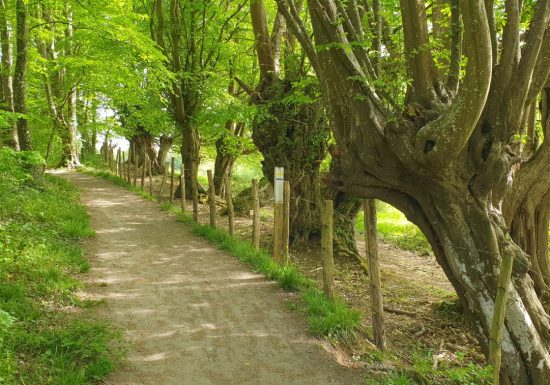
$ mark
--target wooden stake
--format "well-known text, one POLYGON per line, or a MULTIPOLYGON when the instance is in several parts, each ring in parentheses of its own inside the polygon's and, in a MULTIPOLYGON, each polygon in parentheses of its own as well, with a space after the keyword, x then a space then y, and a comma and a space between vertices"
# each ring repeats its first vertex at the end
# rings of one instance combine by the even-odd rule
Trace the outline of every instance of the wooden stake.
POLYGON ((322 223, 321 240, 323 264, 324 293, 329 298, 334 298, 334 273, 333 250, 333 200, 325 200, 322 212, 322 223))
POLYGON ((207 170, 209 189, 208 194, 209 192, 209 198, 210 220, 210 225, 212 228, 216 228, 216 210, 215 191, 214 187, 212 171, 211 170, 207 170))
POLYGON ((273 257, 276 262, 281 263, 283 262, 282 257, 282 237, 283 215, 283 204, 284 186, 283 188, 284 169, 279 167, 275 167, 274 192, 274 217, 273 240, 273 257))
POLYGON ((503 253, 501 264, 493 317, 489 342, 489 363, 493 368, 493 384, 499 384, 500 371, 501 365, 501 347, 504 328, 504 324, 506 313, 506 306, 509 294, 508 288, 511 281, 511 275, 513 267, 513 253, 503 253))
POLYGON ((170 184, 170 203, 172 203, 174 198, 174 188, 175 168, 175 159, 173 156, 171 159, 171 165, 170 184))
POLYGON ((115 175, 119 175, 120 157, 120 149, 117 149, 116 158, 115 171, 115 175))
POLYGON ((131 184, 130 166, 131 158, 131 148, 129 148, 128 153, 128 155, 126 163, 126 180, 128 184, 131 184))
POLYGON ((147 156, 147 161, 149 181, 149 194, 152 198, 153 194, 153 189, 152 170, 152 162, 148 154, 147 156))
POLYGON ((232 194, 231 183, 230 179, 227 175, 225 178, 225 192, 228 214, 228 226, 229 234, 232 235, 234 234, 234 209, 232 199, 232 194))
POLYGON ((181 200, 180 199, 181 205, 181 209, 182 213, 186 213, 186 195, 185 178, 185 174, 184 165, 182 161, 180 169, 180 184, 181 192, 180 196, 181 200))
POLYGON ((198 208, 198 184, 197 180, 196 167, 192 164, 191 175, 192 189, 192 193, 193 215, 193 220, 198 223, 199 219, 198 208))
POLYGON ((142 159, 141 181, 140 185, 142 193, 144 190, 145 179, 146 167, 146 155, 145 148, 143 148, 142 159))
POLYGON ((289 263, 289 240, 290 210, 290 186, 289 181, 284 181, 283 207, 283 212, 282 235, 282 258, 285 263, 289 263))
POLYGON ((164 186, 166 182, 168 171, 168 166, 165 165, 162 180, 158 197, 158 202, 161 202, 164 186))
POLYGON ((375 200, 371 199, 366 199, 363 204, 364 212, 364 227, 370 286, 370 291, 372 307, 372 321, 375 341, 375 345, 381 350, 385 350, 385 336, 384 315, 383 298, 381 290, 381 284, 377 243, 377 221, 375 200))
POLYGON ((108 152, 109 153, 108 158, 108 166, 109 170, 112 170, 113 167, 112 166, 114 155, 114 149, 111 148, 108 152))
POLYGON ((252 183, 252 187, 253 209, 253 225, 252 242, 255 250, 259 250, 260 242, 260 214, 259 195, 258 180, 253 178, 252 183))

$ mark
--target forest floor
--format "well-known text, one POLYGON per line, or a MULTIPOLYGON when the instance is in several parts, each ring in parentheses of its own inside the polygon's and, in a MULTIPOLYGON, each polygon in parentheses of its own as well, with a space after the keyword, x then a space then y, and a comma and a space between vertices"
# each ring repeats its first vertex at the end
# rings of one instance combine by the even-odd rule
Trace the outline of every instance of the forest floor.
POLYGON ((306 321, 297 313, 290 310, 287 305, 293 295, 283 291, 225 252, 220 251, 192 234, 188 228, 160 210, 159 206, 105 180, 73 172, 64 172, 60 175, 66 177, 81 190, 82 201, 88 209, 96 236, 88 245, 91 267, 84 297, 104 301, 106 305, 97 307, 98 316, 111 321, 123 331, 128 344, 128 358, 125 365, 108 378, 106 384, 131 385, 274 384, 342 384, 351 385, 364 383, 363 370, 339 364, 334 357, 336 350, 329 343, 308 337, 306 321))

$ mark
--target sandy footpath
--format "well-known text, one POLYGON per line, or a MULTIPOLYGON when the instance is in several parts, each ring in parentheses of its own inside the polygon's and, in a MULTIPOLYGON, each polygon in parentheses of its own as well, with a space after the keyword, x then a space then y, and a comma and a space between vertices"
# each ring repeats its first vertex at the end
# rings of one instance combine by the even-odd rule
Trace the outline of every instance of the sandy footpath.
POLYGON ((156 203, 147 201, 105 180, 72 172, 61 174, 82 190, 82 199, 90 214, 97 235, 89 247, 91 263, 89 292, 96 298, 105 299, 106 305, 99 308, 99 316, 110 320, 122 330, 129 343, 128 360, 105 383, 112 385, 268 385, 285 384, 308 385, 341 384, 352 385, 364 383, 360 371, 341 367, 316 341, 307 335, 307 325, 302 317, 285 306, 284 299, 289 295, 226 253, 218 250, 194 235, 182 224, 175 222, 174 218, 161 211, 156 203))

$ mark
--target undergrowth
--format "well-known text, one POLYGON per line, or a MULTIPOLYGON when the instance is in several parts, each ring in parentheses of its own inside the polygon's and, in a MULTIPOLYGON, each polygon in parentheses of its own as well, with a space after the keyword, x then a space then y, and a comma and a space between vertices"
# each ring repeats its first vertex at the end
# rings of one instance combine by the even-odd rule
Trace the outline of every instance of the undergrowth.
POLYGON ((97 382, 114 368, 120 353, 115 345, 119 335, 107 324, 85 317, 81 309, 90 306, 89 301, 80 301, 74 292, 83 286, 77 279, 78 274, 88 272, 89 264, 79 244, 81 240, 94 235, 84 208, 79 204, 77 190, 67 182, 59 178, 47 175, 38 181, 33 175, 43 162, 36 152, 17 152, 7 149, 0 149, 0 251, 0 384, 33 384, 77 385, 97 382))
MULTIPOLYGON (((197 235, 205 238, 220 249, 225 250, 242 261, 252 266, 254 270, 275 281, 285 290, 300 293, 300 300, 293 307, 307 315, 310 333, 318 337, 328 337, 341 340, 349 343, 355 339, 361 317, 359 312, 352 309, 338 299, 328 299, 314 281, 309 279, 299 272, 295 266, 277 264, 266 250, 256 250, 250 242, 232 236, 224 230, 213 228, 208 225, 195 223, 190 215, 186 213, 182 213, 180 208, 167 202, 161 204, 162 209, 177 215, 177 220, 191 226, 192 232, 197 235)), ((111 172, 95 170, 91 168, 82 168, 81 172, 109 180, 126 187, 144 197, 151 200, 156 200, 146 192, 141 192, 140 188, 132 186, 111 172)))

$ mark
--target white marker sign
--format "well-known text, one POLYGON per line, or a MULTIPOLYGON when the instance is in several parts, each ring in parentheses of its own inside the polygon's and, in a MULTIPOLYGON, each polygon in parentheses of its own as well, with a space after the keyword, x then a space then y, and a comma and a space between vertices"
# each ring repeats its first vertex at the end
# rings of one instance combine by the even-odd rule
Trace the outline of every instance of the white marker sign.
POLYGON ((283 199, 284 173, 284 168, 282 167, 275 167, 274 186, 274 204, 283 203, 283 199))

